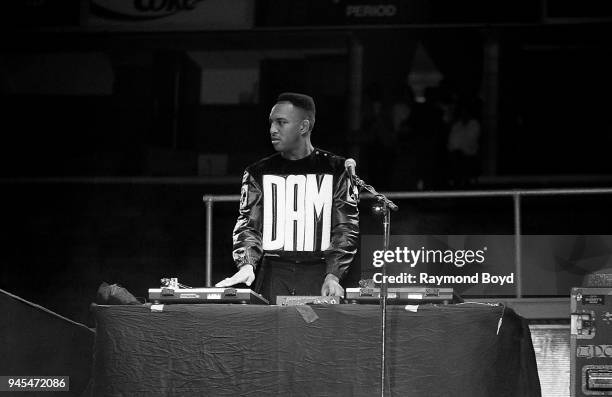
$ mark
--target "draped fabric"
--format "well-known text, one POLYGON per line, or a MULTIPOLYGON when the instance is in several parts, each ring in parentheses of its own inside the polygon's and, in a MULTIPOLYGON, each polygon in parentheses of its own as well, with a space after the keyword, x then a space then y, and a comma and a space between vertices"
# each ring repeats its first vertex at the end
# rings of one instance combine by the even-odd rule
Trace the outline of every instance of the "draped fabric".
MULTIPOLYGON (((99 396, 367 396, 380 395, 381 347, 380 306, 374 305, 290 306, 219 305, 166 305, 160 313, 145 306, 93 306, 97 327, 94 366, 94 395, 99 396)), ((540 390, 533 348, 527 323, 511 310, 500 306, 470 305, 423 305, 415 312, 406 310, 403 306, 388 306, 386 334, 386 396, 468 396, 472 397, 539 396, 540 390)))

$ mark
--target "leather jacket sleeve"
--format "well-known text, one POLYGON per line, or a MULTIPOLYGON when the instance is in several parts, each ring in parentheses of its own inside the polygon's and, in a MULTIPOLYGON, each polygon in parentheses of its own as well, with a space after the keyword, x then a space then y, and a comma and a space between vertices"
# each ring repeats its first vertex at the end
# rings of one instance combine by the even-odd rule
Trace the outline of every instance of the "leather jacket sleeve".
POLYGON ((352 188, 346 170, 341 175, 334 190, 332 213, 332 223, 331 240, 329 248, 323 252, 327 266, 327 273, 330 273, 342 279, 349 267, 357 251, 359 227, 358 192, 356 188, 352 188))
POLYGON ((244 173, 242 183, 239 215, 233 231, 233 257, 234 261, 238 267, 248 264, 251 264, 255 269, 263 254, 262 245, 263 194, 260 186, 247 169, 244 173))

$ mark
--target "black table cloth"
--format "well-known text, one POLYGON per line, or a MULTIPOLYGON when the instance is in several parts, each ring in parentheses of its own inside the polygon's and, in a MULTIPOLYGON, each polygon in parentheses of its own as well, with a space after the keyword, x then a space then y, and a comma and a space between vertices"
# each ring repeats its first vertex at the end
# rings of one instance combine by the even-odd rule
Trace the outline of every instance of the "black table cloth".
MULTIPOLYGON (((100 396, 380 396, 381 334, 379 305, 323 305, 286 307, 247 305, 212 304, 208 305, 165 305, 161 312, 152 311, 150 306, 92 306, 97 323, 94 360, 94 394, 100 396)), ((387 320, 385 396, 522 396, 540 396, 540 390, 533 348, 527 323, 510 309, 499 306, 466 304, 462 305, 421 305, 415 313, 402 306, 388 306, 387 320)))

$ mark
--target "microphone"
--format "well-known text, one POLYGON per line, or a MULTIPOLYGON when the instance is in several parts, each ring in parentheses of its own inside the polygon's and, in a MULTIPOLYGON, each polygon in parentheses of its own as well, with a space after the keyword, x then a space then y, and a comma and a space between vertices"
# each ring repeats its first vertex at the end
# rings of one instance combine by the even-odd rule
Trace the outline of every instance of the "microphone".
POLYGON ((346 159, 344 164, 346 170, 349 177, 349 181, 350 185, 348 188, 349 190, 347 196, 347 201, 350 197, 350 200, 358 204, 359 200, 359 180, 357 176, 355 171, 356 165, 356 161, 351 158, 346 159))
POLYGON ((356 162, 353 158, 350 158, 346 159, 344 164, 347 171, 352 181, 356 176, 356 170, 355 172, 356 166, 356 162))

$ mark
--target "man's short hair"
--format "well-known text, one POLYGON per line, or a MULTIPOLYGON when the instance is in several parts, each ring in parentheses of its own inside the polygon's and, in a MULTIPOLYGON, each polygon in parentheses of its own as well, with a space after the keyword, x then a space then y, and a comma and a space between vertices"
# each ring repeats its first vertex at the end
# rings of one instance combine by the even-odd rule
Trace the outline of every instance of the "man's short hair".
POLYGON ((277 98, 276 103, 283 102, 288 102, 301 109, 305 112, 307 118, 310 122, 310 131, 313 128, 315 120, 316 110, 314 101, 312 97, 304 94, 288 92, 280 94, 277 98))

